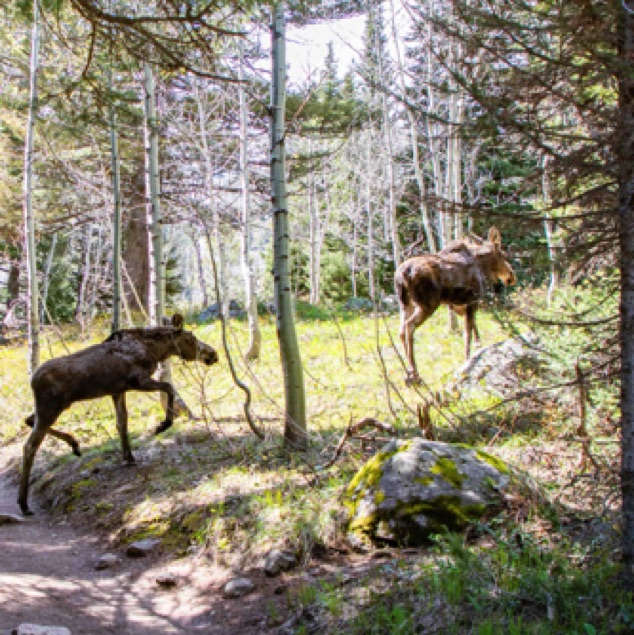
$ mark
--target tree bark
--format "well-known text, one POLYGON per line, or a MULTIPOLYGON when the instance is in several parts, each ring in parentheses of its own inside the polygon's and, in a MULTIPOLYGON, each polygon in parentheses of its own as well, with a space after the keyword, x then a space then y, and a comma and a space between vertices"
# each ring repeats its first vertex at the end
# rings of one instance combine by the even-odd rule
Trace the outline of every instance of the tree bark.
POLYGON ((51 238, 51 242, 47 256, 43 278, 43 282, 41 296, 40 319, 41 324, 45 323, 45 316, 47 308, 47 302, 48 292, 50 285, 50 280, 53 262, 57 245, 58 235, 56 232, 51 238))
POLYGON ((247 360, 254 360, 259 358, 262 338, 259 326, 257 307, 257 296, 255 290, 255 275, 251 253, 251 223, 250 214, 251 210, 250 195, 250 174, 248 158, 248 112, 247 97, 244 85, 244 53, 242 42, 240 46, 239 86, 240 126, 240 168, 241 190, 241 263, 245 292, 245 308, 247 313, 250 337, 249 346, 245 356, 247 360))
POLYGON ((165 312, 165 267, 163 243, 163 222, 160 197, 160 184, 158 148, 158 127, 154 75, 150 65, 146 63, 144 67, 144 90, 145 120, 147 203, 147 224, 149 231, 148 245, 149 249, 150 282, 149 289, 149 313, 151 322, 157 326, 161 325, 165 312))
POLYGON ((7 282, 7 290, 6 309, 8 310, 12 308, 15 301, 19 295, 19 287, 20 269, 18 261, 12 260, 9 265, 9 270, 7 282))
POLYGON ((30 93, 25 148, 23 192, 23 213, 25 253, 27 264, 27 279, 28 283, 27 294, 28 334, 29 352, 29 374, 31 377, 40 364, 39 319, 39 290, 37 274, 36 246, 35 237, 35 221, 32 203, 35 119, 36 119, 38 98, 37 91, 39 40, 39 5, 38 0, 33 0, 33 20, 31 40, 30 67, 30 93))
POLYGON ((634 590, 634 163, 631 159, 634 155, 634 14, 624 8, 621 20, 621 53, 619 61, 619 120, 616 138, 619 173, 619 217, 621 284, 621 303, 620 307, 621 329, 620 333, 621 355, 621 405, 622 451, 621 477, 623 505, 623 526, 622 541, 625 581, 629 590, 634 590))
POLYGON ((284 435, 287 446, 302 450, 307 447, 306 412, 303 372, 293 313, 289 264, 289 225, 286 192, 285 154, 286 53, 285 48, 285 31, 284 2, 278 2, 273 5, 271 29, 272 44, 271 124, 271 137, 270 160, 272 201, 274 224, 274 282, 277 316, 277 330, 284 376, 286 411, 285 431, 284 435))
POLYGON ((214 191, 214 164, 209 144, 204 106, 200 92, 197 77, 194 81, 194 91, 197 107, 204 168, 204 179, 207 198, 210 202, 211 209, 212 231, 217 257, 218 279, 221 308, 224 317, 227 318, 229 301, 227 290, 226 262, 225 245, 222 236, 220 218, 218 207, 218 199, 214 191))
POLYGON ((111 162, 111 174, 113 194, 113 260, 112 264, 113 290, 112 322, 111 329, 113 333, 121 328, 122 285, 121 274, 122 243, 121 238, 121 194, 119 160, 116 109, 113 99, 113 74, 110 68, 108 80, 110 95, 109 116, 111 162))

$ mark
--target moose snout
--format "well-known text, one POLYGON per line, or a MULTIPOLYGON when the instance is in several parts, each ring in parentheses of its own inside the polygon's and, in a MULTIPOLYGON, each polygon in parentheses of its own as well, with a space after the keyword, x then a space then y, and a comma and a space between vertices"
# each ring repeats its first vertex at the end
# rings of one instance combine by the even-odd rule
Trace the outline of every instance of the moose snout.
POLYGON ((217 353, 215 349, 210 348, 204 350, 200 352, 200 360, 207 365, 212 365, 218 362, 219 358, 217 353))

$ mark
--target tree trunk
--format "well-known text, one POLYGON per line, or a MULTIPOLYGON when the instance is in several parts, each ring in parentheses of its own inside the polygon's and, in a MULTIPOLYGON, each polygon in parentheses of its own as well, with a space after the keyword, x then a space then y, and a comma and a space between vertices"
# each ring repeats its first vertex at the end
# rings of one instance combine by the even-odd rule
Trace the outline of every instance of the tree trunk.
POLYGON ((124 284, 123 288, 128 309, 141 311, 145 314, 149 305, 148 299, 149 275, 149 257, 147 215, 147 203, 145 191, 147 189, 145 159, 145 152, 143 158, 139 160, 135 157, 135 170, 131 177, 129 186, 124 195, 126 201, 123 245, 124 243, 122 271, 124 284))
POLYGON ((7 283, 7 292, 6 307, 7 311, 12 308, 19 295, 19 283, 20 271, 19 262, 15 260, 12 260, 9 265, 9 269, 7 283))
POLYGON ((251 253, 250 184, 250 173, 248 159, 248 113, 247 98, 244 83, 244 54, 243 45, 241 42, 240 48, 239 81, 240 131, 240 162, 242 227, 241 236, 241 263, 245 292, 245 308, 247 313, 250 338, 249 346, 245 356, 247 360, 259 359, 261 343, 261 333, 259 327, 257 304, 257 296, 255 290, 255 275, 251 253))
POLYGON ((550 181, 547 172, 548 158, 544 157, 542 164, 542 194, 546 208, 544 222, 544 231, 550 268, 550 276, 547 294, 547 305, 551 305, 555 290, 558 283, 558 275, 554 242, 555 224, 550 215, 550 208, 552 201, 550 185, 550 181))
POLYGON ((45 319, 47 310, 47 300, 50 283, 51 272, 58 239, 58 234, 55 232, 51 238, 51 242, 47 256, 43 278, 43 282, 41 296, 40 319, 41 324, 45 323, 45 319))
POLYGON ((150 65, 146 63, 144 67, 144 87, 146 159, 146 168, 147 224, 149 231, 148 245, 149 249, 150 284, 149 289, 149 314, 152 324, 159 326, 165 313, 165 268, 163 244, 163 222, 160 197, 160 184, 158 146, 158 129, 154 75, 150 65))
POLYGON ((214 191, 214 165, 208 141, 204 107, 198 84, 198 79, 194 79, 194 93, 198 111, 200 136, 202 147, 203 163, 205 167, 204 176, 206 195, 210 202, 211 208, 212 232, 215 244, 214 248, 217 256, 218 282, 220 286, 221 309, 224 317, 228 317, 228 308, 229 300, 227 291, 226 272, 226 258, 224 241, 222 237, 218 201, 214 191))
POLYGON ((190 237, 194 250, 197 270, 199 286, 201 290, 203 307, 209 306, 209 299, 205 274, 200 243, 200 235, 195 227, 194 230, 190 235, 190 237))
POLYGON ((31 42, 30 65, 30 93, 25 148, 25 157, 23 189, 23 214, 25 245, 24 251, 27 263, 27 279, 28 283, 27 298, 28 333, 29 351, 29 373, 31 377, 40 364, 39 321, 39 295, 35 240, 35 220, 32 205, 34 149, 34 137, 38 95, 37 90, 39 39, 39 5, 38 0, 33 0, 33 20, 31 42))
POLYGON ((634 163, 631 159, 634 155, 634 14, 624 8, 621 20, 622 36, 619 64, 619 126, 616 137, 619 174, 619 217, 621 284, 621 304, 620 308, 621 328, 620 336, 621 352, 621 401, 622 453, 621 475, 623 506, 623 523, 622 542, 625 580, 629 590, 634 590, 634 163))
POLYGON ((289 267, 289 225, 286 192, 285 155, 285 112, 286 90, 286 67, 284 2, 278 2, 273 5, 271 29, 272 44, 271 127, 270 161, 272 200, 274 223, 274 282, 277 316, 277 330, 284 376, 286 410, 285 433, 285 443, 293 449, 306 449, 307 442, 305 392, 302 365, 294 320, 289 267))
POLYGON ((92 239, 93 227, 91 223, 87 223, 85 230, 85 235, 82 252, 84 257, 82 267, 80 271, 80 282, 77 297, 77 301, 75 313, 76 319, 82 326, 83 331, 86 314, 86 305, 87 291, 91 272, 92 250, 92 239))
MULTIPOLYGON (((309 279, 310 293, 309 302, 314 305, 318 304, 320 299, 319 286, 320 264, 319 252, 320 232, 320 222, 318 205, 316 199, 316 186, 315 181, 314 172, 311 168, 308 178, 308 197, 307 202, 309 218, 309 279)), ((309 141, 309 155, 312 160, 313 144, 312 137, 309 141)))
MULTIPOLYGON (((375 302, 376 296, 374 274, 374 208, 371 193, 371 184, 368 178, 366 180, 365 202, 367 213, 367 258, 368 278, 369 296, 375 302)), ((367 157, 366 157, 368 169, 371 164, 373 159, 372 154, 372 145, 368 138, 367 149, 367 157)))
POLYGON ((121 270, 122 247, 121 236, 121 194, 116 111, 115 104, 113 100, 113 77, 112 70, 109 70, 109 89, 110 93, 109 116, 111 163, 111 172, 113 195, 113 260, 112 264, 113 288, 112 322, 111 329, 113 333, 121 328, 122 289, 121 270))
MULTIPOLYGON (((421 221, 423 229, 427 242, 428 251, 434 254, 437 250, 436 240, 434 235, 427 202, 427 189, 421 164, 419 149, 419 144, 417 123, 414 114, 410 108, 406 108, 406 113, 410 129, 410 133, 412 152, 412 161, 415 179, 419 190, 420 202, 419 206, 421 214, 421 221)), ((396 19, 397 14, 395 4, 393 0, 391 0, 392 29, 396 52, 398 77, 403 96, 406 92, 405 73, 399 43, 399 29, 396 19)))

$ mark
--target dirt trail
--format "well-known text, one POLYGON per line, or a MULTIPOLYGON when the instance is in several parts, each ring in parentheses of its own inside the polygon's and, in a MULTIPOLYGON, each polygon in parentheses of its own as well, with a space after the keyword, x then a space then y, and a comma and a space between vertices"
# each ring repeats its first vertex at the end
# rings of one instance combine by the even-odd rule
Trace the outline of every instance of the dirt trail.
MULTIPOLYGON (((58 524, 32 500, 34 515, 21 523, 0 525, 0 635, 7 635, 22 622, 67 627, 73 635, 161 635, 182 634, 245 635, 270 631, 263 626, 265 598, 262 593, 271 591, 263 579, 255 582, 260 591, 238 600, 224 600, 218 590, 230 576, 229 572, 190 558, 170 563, 160 562, 160 554, 138 559, 127 558, 121 549, 111 548, 100 538, 66 524, 58 524), (96 571, 93 565, 106 552, 119 554, 121 562, 112 569, 96 571), (156 576, 167 571, 175 574, 179 583, 175 589, 165 590, 156 585, 156 576)), ((18 514, 16 496, 17 486, 9 479, 6 469, 6 452, 0 451, 0 513, 18 514)))

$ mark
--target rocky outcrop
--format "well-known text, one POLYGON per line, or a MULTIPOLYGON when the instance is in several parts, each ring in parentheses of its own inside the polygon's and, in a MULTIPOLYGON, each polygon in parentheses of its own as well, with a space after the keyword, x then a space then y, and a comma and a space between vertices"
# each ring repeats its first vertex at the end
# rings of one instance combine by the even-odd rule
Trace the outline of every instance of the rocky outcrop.
POLYGON ((481 349, 475 352, 467 362, 457 371, 455 380, 445 389, 445 393, 456 396, 464 395, 483 390, 500 398, 506 398, 526 388, 523 376, 529 369, 533 369, 540 365, 541 356, 537 346, 537 338, 531 334, 506 340, 481 349))
POLYGON ((426 542, 432 534, 464 529, 470 522, 502 506, 505 491, 510 482, 510 470, 503 461, 487 453, 470 447, 419 439, 408 441, 392 441, 363 466, 349 484, 343 501, 349 512, 348 537, 353 546, 361 547, 369 542, 388 541, 403 545, 418 545, 426 542))

